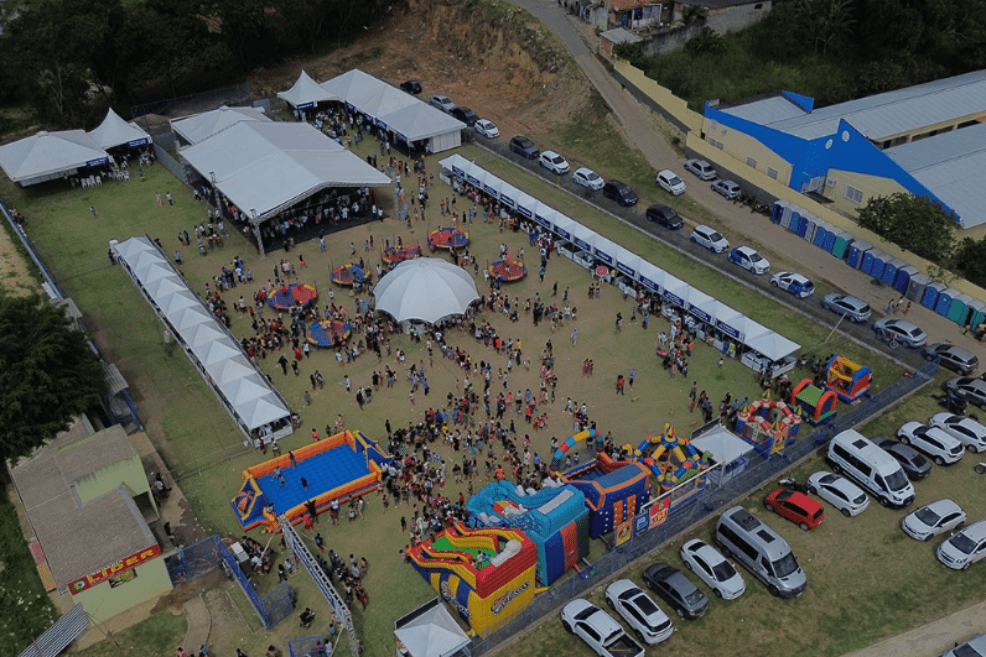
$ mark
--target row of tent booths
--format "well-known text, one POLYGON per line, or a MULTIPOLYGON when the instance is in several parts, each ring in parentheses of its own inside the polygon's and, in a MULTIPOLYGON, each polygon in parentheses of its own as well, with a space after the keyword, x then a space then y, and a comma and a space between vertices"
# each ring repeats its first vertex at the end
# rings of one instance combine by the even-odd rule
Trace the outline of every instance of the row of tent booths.
POLYGON ((730 343, 735 343, 741 362, 758 371, 765 366, 777 375, 792 368, 800 345, 780 335, 601 235, 523 192, 460 155, 455 154, 440 161, 444 174, 481 192, 522 218, 537 226, 536 230, 552 234, 555 238, 555 248, 558 253, 593 271, 604 280, 618 286, 627 294, 643 294, 662 301, 665 315, 670 317, 679 316, 685 324, 694 328, 700 339, 709 340, 725 353, 730 343))
POLYGON ((772 207, 771 220, 852 267, 889 286, 903 297, 961 325, 970 324, 975 327, 986 321, 986 303, 941 283, 934 281, 915 267, 885 253, 868 242, 856 239, 849 233, 833 226, 800 207, 780 199, 772 207))

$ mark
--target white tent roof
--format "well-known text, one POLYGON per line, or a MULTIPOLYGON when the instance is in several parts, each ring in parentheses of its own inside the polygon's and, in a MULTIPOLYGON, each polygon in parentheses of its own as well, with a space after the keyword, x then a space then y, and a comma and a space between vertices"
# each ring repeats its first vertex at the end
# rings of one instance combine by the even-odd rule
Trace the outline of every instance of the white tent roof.
POLYGON ((236 404, 237 411, 246 426, 252 430, 277 421, 287 416, 287 413, 278 397, 272 392, 262 397, 241 403, 236 404))
POLYGON ((720 424, 717 428, 691 440, 691 444, 700 452, 710 452, 714 461, 725 465, 733 462, 755 451, 752 445, 731 432, 720 424))
POLYGON ((57 132, 40 132, 34 135, 0 147, 0 167, 13 182, 30 184, 32 180, 56 175, 89 166, 94 166, 108 162, 109 156, 83 129, 57 132))
MULTIPOLYGON (((178 331, 183 333, 190 332, 197 326, 203 324, 214 324, 214 319, 207 310, 202 307, 200 303, 196 303, 196 305, 183 308, 169 312, 163 311, 171 324, 178 331)), ((179 297, 182 293, 175 293, 171 298, 179 297)))
POLYGON ((272 122, 261 109, 250 107, 231 107, 223 106, 218 109, 171 121, 172 129, 192 145, 197 144, 237 123, 246 122, 272 122))
POLYGON ((321 86, 303 70, 302 70, 295 84, 288 90, 284 92, 278 92, 277 96, 281 98, 297 109, 306 109, 312 107, 320 102, 342 100, 321 86))
POLYGON ((395 635, 413 657, 450 657, 470 643, 469 637, 458 625, 444 606, 437 598, 423 606, 425 610, 406 621, 399 619, 395 624, 395 635))
POLYGON ((208 318, 209 314, 202 306, 201 301, 188 289, 176 292, 164 298, 156 300, 162 313, 171 320, 178 316, 182 310, 192 308, 199 311, 208 318))
POLYGON ((773 361, 778 361, 796 352, 800 347, 800 345, 772 331, 770 331, 752 338, 747 338, 745 344, 750 348, 762 354, 769 359, 773 361))
POLYGON ((391 128, 411 141, 421 141, 438 135, 461 130, 467 127, 464 123, 430 105, 412 97, 415 104, 378 117, 391 128))
POLYGON ((91 138, 103 149, 107 149, 119 146, 126 145, 133 147, 149 144, 152 140, 147 133, 133 123, 128 123, 110 108, 104 120, 98 127, 88 133, 91 138))
POLYGON ((199 143, 181 150, 182 157, 208 180, 214 174, 217 186, 236 206, 245 212, 255 211, 259 219, 266 218, 322 189, 333 187, 389 186, 392 180, 357 156, 306 123, 259 122, 251 121, 236 124, 199 143))
POLYGON ((242 378, 223 383, 219 383, 219 388, 231 404, 243 404, 250 401, 264 397, 270 393, 267 383, 260 375, 254 372, 242 378))
POLYGON ((419 258, 404 261, 382 277, 373 290, 377 309, 386 312, 399 321, 418 320, 433 323, 447 316, 463 314, 470 303, 480 298, 474 279, 463 269, 440 258, 419 258))

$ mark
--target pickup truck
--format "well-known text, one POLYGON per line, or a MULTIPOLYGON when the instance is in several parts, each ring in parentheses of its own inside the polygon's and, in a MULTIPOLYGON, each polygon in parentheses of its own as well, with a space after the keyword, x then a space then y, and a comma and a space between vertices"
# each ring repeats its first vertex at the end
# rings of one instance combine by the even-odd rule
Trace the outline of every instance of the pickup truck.
POLYGON ((644 648, 625 632, 621 626, 608 614, 586 600, 576 599, 566 604, 561 613, 561 618, 565 630, 580 637, 601 657, 645 657, 644 648))

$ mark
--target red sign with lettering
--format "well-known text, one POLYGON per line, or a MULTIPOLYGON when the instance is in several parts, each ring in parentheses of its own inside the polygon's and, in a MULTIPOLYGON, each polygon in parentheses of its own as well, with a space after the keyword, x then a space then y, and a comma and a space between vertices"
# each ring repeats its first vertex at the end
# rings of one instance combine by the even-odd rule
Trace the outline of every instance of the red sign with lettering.
POLYGON ((161 548, 155 543, 154 545, 138 552, 102 570, 69 583, 68 588, 73 595, 88 589, 112 577, 137 566, 149 560, 161 555, 161 548))

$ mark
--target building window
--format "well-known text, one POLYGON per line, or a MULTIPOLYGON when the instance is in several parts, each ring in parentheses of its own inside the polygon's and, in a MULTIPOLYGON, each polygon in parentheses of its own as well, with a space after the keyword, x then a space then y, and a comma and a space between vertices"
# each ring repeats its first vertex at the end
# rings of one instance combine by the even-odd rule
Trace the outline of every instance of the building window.
POLYGON ((746 160, 746 164, 752 168, 756 169, 757 167, 757 160, 751 157, 747 157, 746 160))
POLYGON ((775 180, 778 178, 778 172, 777 170, 770 167, 767 168, 767 176, 775 180))
POLYGON ((761 10, 763 7, 762 3, 759 3, 754 6, 754 10, 761 10))
POLYGON ((716 140, 710 137, 708 140, 709 143, 715 147, 720 150, 723 150, 724 146, 723 143, 716 140))
POLYGON ((845 198, 849 200, 854 203, 858 204, 862 203, 863 197, 863 192, 851 186, 847 185, 845 193, 845 198))

